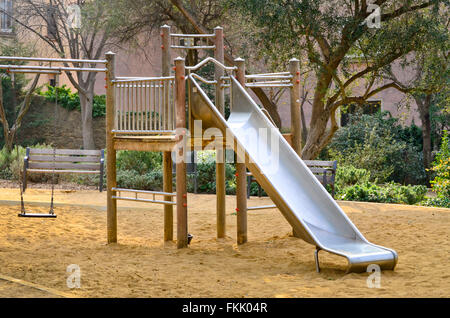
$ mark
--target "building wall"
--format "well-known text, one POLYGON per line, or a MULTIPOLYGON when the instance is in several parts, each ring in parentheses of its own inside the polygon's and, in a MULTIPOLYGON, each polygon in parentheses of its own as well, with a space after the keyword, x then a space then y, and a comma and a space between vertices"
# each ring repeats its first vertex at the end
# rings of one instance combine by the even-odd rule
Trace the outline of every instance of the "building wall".
MULTIPOLYGON (((158 32, 147 43, 146 47, 139 50, 138 49, 125 46, 120 48, 116 47, 111 47, 104 51, 110 50, 116 53, 116 76, 161 76, 161 59, 160 36, 158 32)), ((411 101, 411 109, 398 109, 398 104, 405 98, 403 94, 394 89, 388 89, 371 98, 371 100, 381 100, 382 110, 386 110, 391 112, 393 116, 399 117, 405 125, 413 123, 420 125, 420 119, 417 112, 417 107, 414 101, 411 101)), ((25 33, 21 33, 22 39, 35 46, 37 56, 53 57, 57 57, 49 46, 35 36, 25 33)), ((282 121, 282 127, 285 131, 290 129, 290 114, 289 95, 287 91, 279 101, 278 108, 282 121)), ((311 118, 312 110, 310 102, 314 92, 313 81, 309 80, 306 84, 305 89, 308 93, 308 97, 309 101, 304 104, 304 111, 307 125, 309 126, 311 118)), ((95 94, 105 94, 105 83, 104 74, 100 72, 97 76, 95 88, 95 94)), ((59 78, 59 85, 66 85, 73 89, 73 86, 65 74, 62 74, 59 78)), ((48 83, 55 76, 51 75, 42 75, 40 82, 41 85, 48 83)), ((184 54, 184 52, 173 52, 172 56, 173 58, 180 54, 184 54)), ((410 74, 405 70, 401 76, 407 78, 410 74)), ((247 60, 247 64, 252 62, 247 60)))

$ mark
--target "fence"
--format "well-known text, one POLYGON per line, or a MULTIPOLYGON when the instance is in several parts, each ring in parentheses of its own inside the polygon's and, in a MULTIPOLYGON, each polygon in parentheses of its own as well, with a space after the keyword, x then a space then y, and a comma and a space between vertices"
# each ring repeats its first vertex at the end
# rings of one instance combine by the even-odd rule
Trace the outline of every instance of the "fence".
POLYGON ((115 99, 115 118, 114 133, 137 134, 146 134, 168 132, 175 130, 176 126, 175 122, 174 97, 174 76, 169 77, 141 78, 119 78, 114 81, 115 99))

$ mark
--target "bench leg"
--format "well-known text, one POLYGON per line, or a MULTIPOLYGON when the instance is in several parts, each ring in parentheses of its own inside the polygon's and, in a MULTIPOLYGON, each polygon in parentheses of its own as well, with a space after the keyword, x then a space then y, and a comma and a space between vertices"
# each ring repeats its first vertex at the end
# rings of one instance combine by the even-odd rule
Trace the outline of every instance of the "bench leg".
POLYGON ((99 192, 102 192, 103 190, 103 180, 104 168, 103 163, 100 168, 99 183, 99 192))
POLYGON ((23 187, 22 191, 25 192, 27 187, 27 172, 25 167, 24 166, 23 174, 22 178, 23 176, 22 187, 23 187))

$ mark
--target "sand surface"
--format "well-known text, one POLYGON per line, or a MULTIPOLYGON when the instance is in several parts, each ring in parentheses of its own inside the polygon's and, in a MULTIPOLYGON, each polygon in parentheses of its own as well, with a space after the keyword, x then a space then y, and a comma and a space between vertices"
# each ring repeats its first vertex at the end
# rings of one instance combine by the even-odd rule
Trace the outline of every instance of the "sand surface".
MULTIPOLYGON (((81 297, 450 297, 450 209, 425 208, 413 206, 338 202, 367 239, 374 243, 395 249, 399 255, 399 262, 395 271, 384 271, 381 276, 381 288, 367 288, 368 273, 344 275, 346 259, 324 252, 320 253, 322 272, 316 274, 313 255, 314 247, 297 238, 292 237, 290 227, 277 209, 248 212, 249 242, 241 246, 235 244, 236 222, 234 196, 227 196, 227 238, 219 240, 215 239, 215 195, 189 195, 189 232, 195 236, 189 249, 176 250, 175 243, 163 243, 163 208, 159 205, 119 201, 119 244, 106 245, 106 232, 105 194, 94 191, 57 191, 55 196, 57 220, 17 218, 19 193, 17 189, 0 189, 0 274, 6 275, 81 297), (69 275, 66 270, 70 264, 77 264, 81 270, 81 289, 68 289, 66 281, 69 275)), ((44 291, 0 280, 0 297, 57 297, 44 291)), ((28 189, 25 197, 28 203, 27 208, 33 212, 48 212, 49 190, 28 189)), ((267 198, 252 198, 248 205, 268 205, 272 202, 267 198)))

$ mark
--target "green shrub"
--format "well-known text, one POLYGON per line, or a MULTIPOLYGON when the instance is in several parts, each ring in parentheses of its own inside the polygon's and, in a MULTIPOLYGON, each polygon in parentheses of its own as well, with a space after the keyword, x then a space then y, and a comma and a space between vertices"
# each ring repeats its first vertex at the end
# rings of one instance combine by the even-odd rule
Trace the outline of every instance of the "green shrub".
POLYGON ((26 149, 20 146, 18 148, 19 153, 17 157, 17 150, 15 147, 9 154, 5 147, 0 151, 0 178, 10 180, 18 180, 22 173, 23 167, 23 160, 26 153, 26 149))
POLYGON ((144 174, 140 174, 134 170, 119 170, 117 173, 117 183, 118 187, 123 188, 136 189, 140 190, 161 191, 163 183, 163 178, 162 171, 160 170, 151 171, 144 174))
POLYGON ((371 175, 371 181, 407 183, 418 184, 424 182, 426 176, 423 166, 423 157, 417 136, 418 132, 417 128, 404 128, 398 123, 398 119, 390 117, 388 112, 371 115, 361 115, 363 114, 350 115, 350 120, 348 125, 339 129, 327 149, 328 159, 338 160, 339 165, 350 166, 350 165, 370 171, 371 175))
MULTIPOLYGON (((4 147, 0 152, 0 170, 1 168, 0 177, 2 179, 14 180, 18 180, 22 175, 23 168, 24 158, 26 154, 26 148, 18 145, 19 155, 19 160, 17 160, 17 151, 16 146, 9 155, 4 147)), ((33 182, 40 183, 51 181, 52 173, 31 173, 27 176, 29 181, 33 182)), ((43 144, 37 144, 32 146, 35 148, 51 148, 51 146, 43 144)), ((58 180, 58 176, 56 174, 56 180, 58 180)))
MULTIPOLYGON (((80 100, 78 92, 72 93, 70 88, 65 85, 58 87, 53 87, 47 84, 47 90, 43 92, 41 90, 39 93, 40 95, 45 97, 45 99, 51 102, 55 102, 57 97, 58 101, 58 105, 70 111, 75 110, 80 111, 81 109, 80 100)), ((104 117, 106 113, 106 95, 94 95, 93 102, 93 108, 92 112, 93 118, 104 117)))
MULTIPOLYGON (((197 154, 197 162, 198 184, 198 188, 199 192, 208 193, 216 193, 216 174, 215 151, 199 151, 197 154)), ((235 194, 236 189, 235 176, 235 168, 233 164, 225 163, 226 189, 226 193, 232 195, 230 194, 235 194)))
POLYGON ((352 165, 344 166, 339 165, 336 172, 335 187, 335 191, 338 192, 346 187, 357 184, 361 184, 369 182, 371 180, 371 176, 370 171, 364 169, 356 168, 352 165))
POLYGON ((117 156, 117 170, 129 170, 137 172, 139 174, 144 174, 154 170, 162 170, 162 153, 158 152, 129 151, 118 151, 117 156))
POLYGON ((433 166, 430 170, 436 173, 435 179, 431 181, 432 187, 435 191, 439 199, 445 200, 450 198, 450 146, 449 133, 445 130, 442 139, 440 151, 436 155, 434 163, 433 161, 433 166))
POLYGON ((96 95, 94 96, 93 107, 93 118, 104 117, 106 114, 106 95, 96 95))
POLYGON ((444 208, 450 208, 450 197, 446 197, 440 198, 442 197, 437 197, 435 198, 430 198, 423 204, 427 206, 428 206, 444 208))
POLYGON ((362 184, 356 184, 345 188, 340 192, 338 193, 337 198, 343 200, 352 201, 373 202, 386 203, 415 204, 423 201, 427 192, 426 187, 422 185, 414 186, 406 186, 393 183, 389 183, 383 186, 380 186, 370 182, 366 182, 362 184))

